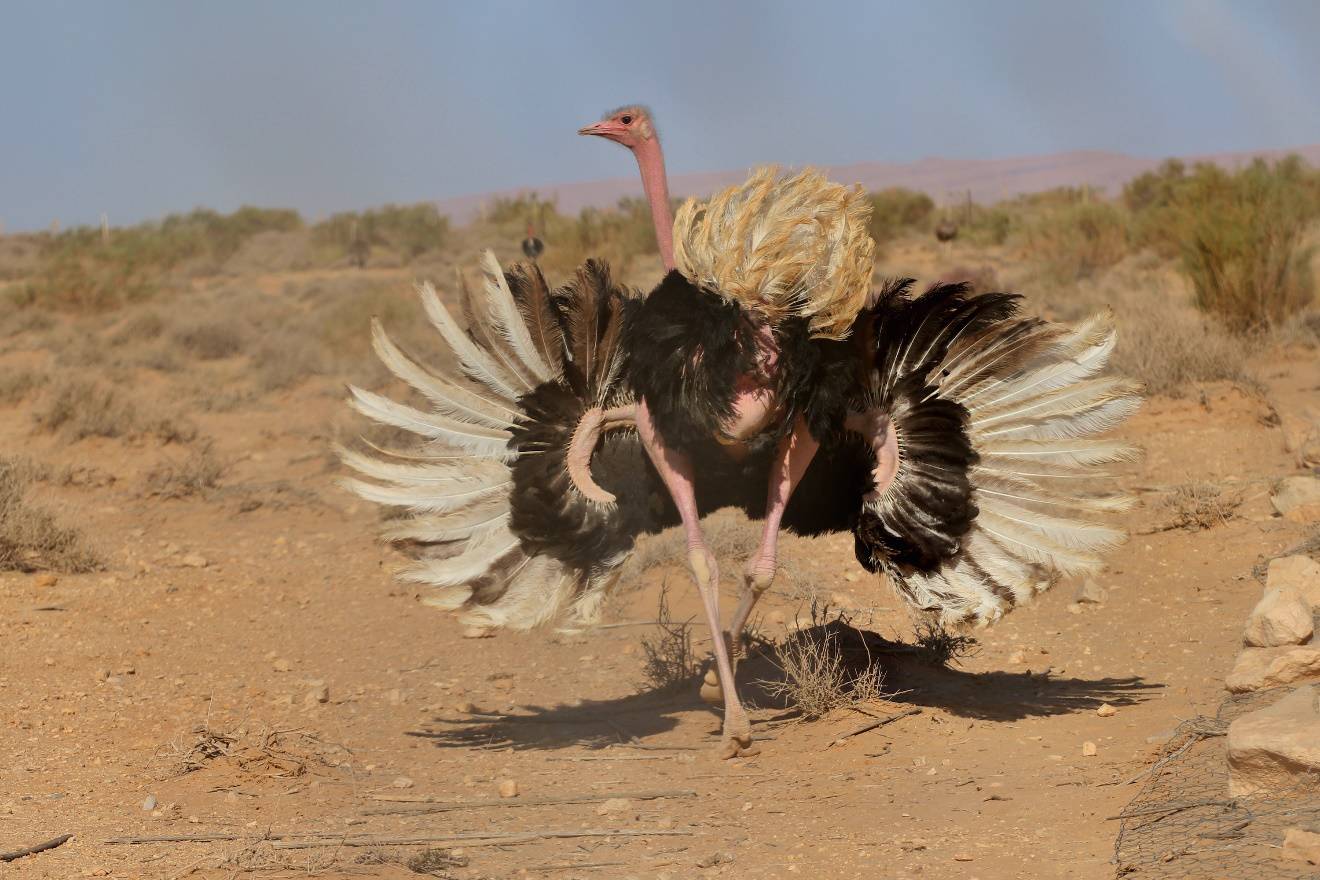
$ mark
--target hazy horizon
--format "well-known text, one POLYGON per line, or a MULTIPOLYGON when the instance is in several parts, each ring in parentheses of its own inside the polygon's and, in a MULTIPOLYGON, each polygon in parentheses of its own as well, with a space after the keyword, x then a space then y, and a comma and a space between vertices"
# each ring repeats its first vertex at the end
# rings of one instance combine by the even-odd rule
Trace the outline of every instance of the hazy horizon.
POLYGON ((792 165, 988 158, 1100 149, 1145 157, 1300 147, 1320 142, 1320 60, 1309 49, 1320 35, 1320 5, 1308 3, 1176 2, 925 4, 919 6, 838 2, 811 8, 785 3, 674 4, 628 8, 600 2, 464 5, 399 2, 368 9, 342 2, 231 3, 218 7, 144 0, 118 5, 72 2, 12 4, 0 40, 0 103, 5 109, 0 170, 0 219, 9 231, 94 222, 103 211, 118 225, 202 206, 228 211, 244 203, 295 208, 309 216, 391 202, 431 201, 484 192, 628 176, 635 168, 622 149, 574 134, 608 107, 639 99, 654 107, 674 173, 714 171, 771 161, 792 165))

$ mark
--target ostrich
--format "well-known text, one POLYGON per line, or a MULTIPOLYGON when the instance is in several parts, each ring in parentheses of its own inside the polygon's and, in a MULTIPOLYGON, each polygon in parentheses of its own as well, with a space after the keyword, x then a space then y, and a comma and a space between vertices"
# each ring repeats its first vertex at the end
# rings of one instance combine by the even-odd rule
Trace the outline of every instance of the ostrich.
POLYGON ((521 247, 524 254, 529 260, 536 261, 544 251, 544 244, 542 240, 536 236, 533 225, 529 223, 526 228, 526 238, 522 241, 521 247))
POLYGON ((787 177, 767 167, 705 201, 690 200, 671 217, 658 138, 644 108, 626 107, 581 131, 621 142, 637 156, 667 274, 646 297, 615 284, 605 263, 589 260, 553 292, 534 264, 503 270, 489 252, 482 260, 483 283, 469 328, 461 328, 431 286, 420 288, 421 303, 470 382, 432 373, 407 357, 376 324, 375 347, 387 367, 430 400, 426 413, 354 387, 351 400, 361 413, 424 438, 421 452, 341 451, 345 462, 366 477, 347 484, 363 498, 412 511, 385 533, 422 550, 401 577, 430 586, 429 604, 461 612, 469 625, 526 629, 556 621, 593 623, 638 535, 681 523, 688 538, 687 561, 714 636, 715 676, 706 689, 724 705, 722 755, 744 754, 751 745, 750 721, 736 694, 732 663, 749 611, 774 578, 779 528, 814 534, 852 531, 857 559, 870 571, 884 571, 908 605, 949 625, 990 623, 1051 585, 1059 575, 1093 571, 1124 534, 1100 518, 1128 504, 1123 495, 1080 492, 1078 478, 1132 450, 1094 437, 1127 417, 1139 403, 1137 385, 1119 377, 1097 377, 1114 345, 1112 318, 1102 315, 1068 328, 1018 316, 1016 296, 940 284, 915 297, 906 278, 870 294, 873 246, 867 233, 869 205, 862 193, 808 171, 787 177), (742 595, 728 630, 721 628, 718 568, 701 532, 700 517, 724 505, 764 518, 761 543, 744 570, 742 595))
POLYGON ((939 242, 946 244, 950 243, 957 238, 959 230, 958 225, 954 222, 950 220, 945 220, 936 225, 934 232, 935 236, 939 242))

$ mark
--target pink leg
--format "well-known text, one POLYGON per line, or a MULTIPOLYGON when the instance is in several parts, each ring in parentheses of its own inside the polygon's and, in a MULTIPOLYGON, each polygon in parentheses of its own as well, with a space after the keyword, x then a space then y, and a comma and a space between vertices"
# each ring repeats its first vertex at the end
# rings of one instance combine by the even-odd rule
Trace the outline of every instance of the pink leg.
POLYGON ((712 636, 717 672, 730 697, 724 701, 724 715, 722 752, 724 757, 736 757, 751 745, 750 721, 737 696, 733 673, 726 644, 721 631, 718 602, 719 575, 717 562, 707 546, 701 533, 695 495, 692 462, 684 452, 666 446, 657 431, 646 403, 643 399, 637 404, 636 421, 640 437, 653 463, 673 498, 686 532, 689 566, 703 602, 712 636))
POLYGON ((819 444, 810 433, 804 420, 799 418, 791 434, 780 443, 773 461, 767 491, 767 508, 760 546, 745 566, 742 594, 729 631, 736 655, 741 652, 743 632, 753 607, 762 594, 770 587, 776 574, 777 552, 777 539, 782 518, 789 500, 819 448, 819 444))

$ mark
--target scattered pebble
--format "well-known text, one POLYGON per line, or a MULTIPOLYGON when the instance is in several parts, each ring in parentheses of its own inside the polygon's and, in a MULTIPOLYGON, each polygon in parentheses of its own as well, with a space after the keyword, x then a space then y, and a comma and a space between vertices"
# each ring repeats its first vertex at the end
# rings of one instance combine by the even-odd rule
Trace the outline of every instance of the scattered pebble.
POLYGON ((1089 741, 1085 741, 1082 746, 1082 755, 1085 757, 1095 757, 1098 753, 1098 748, 1095 742, 1089 741))
POLYGON ((292 668, 292 664, 285 658, 278 658, 273 663, 274 670, 280 672, 289 672, 292 668))
POLYGON ((327 685, 323 684, 318 687, 315 687, 306 694, 304 698, 304 704, 310 706, 317 704, 323 704, 329 702, 329 690, 327 685))
POLYGON ((970 862, 974 860, 974 857, 968 854, 964 853, 958 853, 953 856, 953 860, 961 862, 970 862))
POLYGON ((391 784, 393 788, 404 789, 412 788, 415 783, 411 778, 401 776, 394 779, 391 784))
POLYGON ((475 626, 470 626, 463 629, 461 634, 463 638, 470 639, 476 639, 489 638, 493 637, 495 633, 491 628, 475 626))
POLYGON ((731 863, 735 860, 735 856, 732 852, 720 851, 704 857, 696 862, 697 868, 706 868, 713 867, 718 865, 731 863))
POLYGON ((196 554, 188 554, 180 558, 180 564, 185 567, 202 569, 208 567, 209 561, 203 556, 196 554))
POLYGON ((1117 709, 1111 705, 1106 703, 1097 708, 1096 713, 1099 717, 1111 717, 1117 714, 1117 709))
POLYGON ((157 798, 153 795, 149 795, 142 804, 142 810, 149 812, 155 810, 158 804, 157 798))
POLYGON ((518 796, 519 792, 519 788, 517 782, 512 779, 502 779, 498 785, 498 793, 501 798, 513 798, 518 796))

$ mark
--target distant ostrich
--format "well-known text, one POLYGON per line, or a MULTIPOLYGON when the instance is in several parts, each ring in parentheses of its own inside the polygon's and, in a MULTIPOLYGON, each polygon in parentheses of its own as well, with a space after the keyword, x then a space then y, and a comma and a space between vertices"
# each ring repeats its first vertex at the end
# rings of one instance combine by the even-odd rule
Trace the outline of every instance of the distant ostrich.
POLYGON ((950 243, 956 239, 958 235, 959 229, 958 225, 954 222, 950 220, 945 220, 936 225, 934 232, 936 237, 939 242, 946 244, 950 243))
POLYGON ((522 251, 527 258, 534 261, 538 259, 544 250, 544 244, 542 240, 535 235, 533 224, 528 223, 526 230, 527 237, 521 243, 522 251))
POLYGON ((1090 437, 1122 421, 1139 403, 1134 383, 1100 373, 1115 342, 1111 317, 1101 315, 1070 328, 1016 315, 1018 297, 1001 293, 972 295, 961 285, 939 285, 914 298, 907 279, 871 296, 870 204, 860 188, 837 185, 812 171, 784 177, 774 168, 755 169, 748 180, 671 214, 659 139, 646 108, 629 105, 580 130, 627 146, 637 159, 667 274, 647 296, 615 284, 605 263, 589 259, 565 285, 551 289, 535 265, 503 270, 488 251, 482 262, 484 285, 465 330, 429 285, 421 290, 422 304, 471 384, 433 373, 410 359, 375 325, 375 348, 388 367, 430 401, 427 413, 354 387, 353 403, 362 413, 425 438, 422 452, 342 452, 345 462, 373 481, 350 481, 362 498, 411 510, 413 517, 392 521, 387 535, 422 550, 403 578, 432 587, 427 604, 464 612, 468 624, 526 629, 560 619, 594 623, 638 536, 681 523, 687 537, 687 561, 711 626, 715 669, 703 692, 724 704, 722 753, 732 758, 751 746, 750 721, 738 698, 732 667, 752 605, 775 579, 779 527, 809 534, 852 532, 857 560, 870 571, 884 571, 910 606, 947 624, 992 622, 1066 575, 1094 571, 1123 533, 1096 520, 1126 499, 1080 489, 1103 478, 1091 469, 1130 454, 1124 445, 1090 437), (760 543, 743 571, 741 598, 728 630, 720 623, 718 566, 700 528, 700 517, 728 505, 765 520, 760 543))

